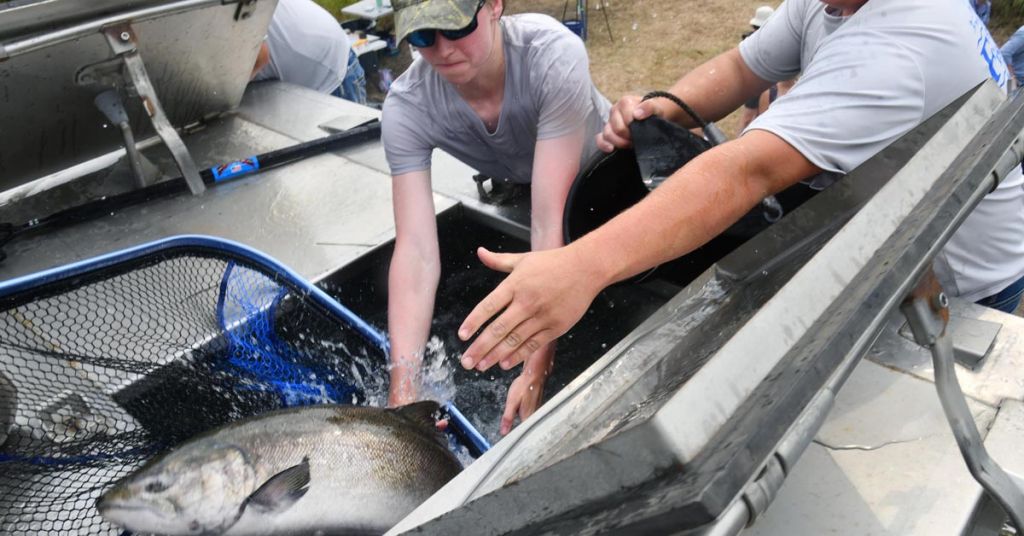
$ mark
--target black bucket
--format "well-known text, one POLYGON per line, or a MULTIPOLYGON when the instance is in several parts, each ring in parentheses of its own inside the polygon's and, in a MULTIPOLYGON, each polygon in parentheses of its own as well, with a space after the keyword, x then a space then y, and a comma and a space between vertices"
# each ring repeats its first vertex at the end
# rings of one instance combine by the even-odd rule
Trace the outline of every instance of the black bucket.
MULTIPOLYGON (((601 153, 592 158, 576 178, 569 192, 563 216, 564 241, 568 244, 600 226, 645 197, 650 190, 643 180, 634 149, 618 149, 609 154, 601 153)), ((796 184, 776 196, 782 206, 758 205, 718 236, 690 253, 621 282, 638 282, 653 276, 668 280, 682 286, 691 282, 713 264, 776 221, 781 215, 793 210, 817 192, 803 184, 796 184)), ((707 142, 685 129, 656 117, 639 123, 645 123, 648 145, 642 150, 644 158, 657 161, 659 167, 665 166, 666 175, 680 168, 711 146, 707 142)), ((634 140, 640 140, 634 127, 634 140)))

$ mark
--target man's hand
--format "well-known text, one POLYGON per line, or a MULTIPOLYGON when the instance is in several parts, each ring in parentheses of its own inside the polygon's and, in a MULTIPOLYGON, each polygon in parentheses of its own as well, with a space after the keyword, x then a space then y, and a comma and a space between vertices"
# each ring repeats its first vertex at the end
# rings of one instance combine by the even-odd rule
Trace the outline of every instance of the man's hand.
POLYGON ((459 337, 465 342, 490 318, 496 317, 478 336, 463 355, 461 362, 464 368, 483 371, 500 362, 501 368, 508 370, 563 334, 580 319, 596 296, 608 284, 598 273, 594 263, 583 261, 571 246, 522 254, 497 254, 480 247, 477 254, 484 264, 493 269, 511 273, 503 282, 472 310, 459 329, 459 337))
POLYGON ((605 152, 610 152, 617 148, 631 148, 631 136, 629 125, 635 120, 640 120, 655 115, 662 115, 656 105, 656 100, 643 101, 641 96, 628 95, 621 98, 611 109, 609 113, 609 119, 603 130, 596 137, 596 144, 599 149, 605 152))
POLYGON ((514 380, 509 389, 504 412, 501 419, 500 430, 501 435, 507 435, 514 425, 517 414, 521 423, 534 413, 541 403, 546 379, 550 373, 554 357, 555 343, 547 345, 527 358, 522 374, 514 380))

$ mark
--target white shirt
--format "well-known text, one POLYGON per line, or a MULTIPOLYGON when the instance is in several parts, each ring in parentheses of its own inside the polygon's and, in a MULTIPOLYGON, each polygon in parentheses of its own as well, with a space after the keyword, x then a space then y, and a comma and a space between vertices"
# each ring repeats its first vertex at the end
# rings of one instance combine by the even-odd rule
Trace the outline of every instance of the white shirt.
MULTIPOLYGON (((740 44, 741 56, 754 73, 767 80, 786 80, 800 74, 799 82, 747 128, 769 131, 787 141, 815 165, 827 171, 847 173, 989 77, 1005 89, 1010 76, 996 43, 969 5, 961 0, 869 0, 853 16, 841 17, 830 14, 819 0, 786 0, 761 29, 740 44)), ((978 205, 936 259, 936 271, 948 292, 974 301, 999 292, 1024 274, 1024 178, 1018 168, 978 205)))
POLYGON ((350 46, 347 35, 333 16, 311 0, 279 0, 271 20, 266 39, 270 54, 270 61, 257 75, 254 80, 276 79, 313 89, 322 93, 331 93, 339 87, 347 71, 350 46))

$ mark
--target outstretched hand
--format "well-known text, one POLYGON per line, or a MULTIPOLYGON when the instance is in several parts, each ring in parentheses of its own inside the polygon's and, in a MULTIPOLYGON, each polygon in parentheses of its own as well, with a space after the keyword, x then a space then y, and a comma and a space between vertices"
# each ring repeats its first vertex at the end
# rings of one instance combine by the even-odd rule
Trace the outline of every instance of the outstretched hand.
POLYGON ((628 95, 623 97, 610 109, 608 121, 601 132, 596 135, 596 144, 599 149, 605 152, 610 152, 617 148, 629 148, 632 144, 629 125, 635 120, 645 119, 653 115, 659 115, 655 102, 651 100, 643 101, 641 97, 633 95, 628 95))
POLYGON ((465 369, 486 370, 498 362, 504 370, 510 369, 563 334, 580 319, 596 296, 605 285, 596 275, 593 268, 579 258, 570 246, 560 248, 519 254, 492 253, 484 248, 478 248, 478 257, 491 269, 511 273, 504 281, 472 310, 459 329, 458 336, 465 342, 489 320, 493 319, 463 354, 461 362, 465 369))

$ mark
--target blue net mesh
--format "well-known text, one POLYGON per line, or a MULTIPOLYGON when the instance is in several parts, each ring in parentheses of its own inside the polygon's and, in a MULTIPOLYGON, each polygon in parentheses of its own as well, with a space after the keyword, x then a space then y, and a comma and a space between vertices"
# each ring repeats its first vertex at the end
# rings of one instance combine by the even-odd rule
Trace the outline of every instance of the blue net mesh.
POLYGON ((363 402, 363 393, 348 383, 336 381, 331 372, 315 366, 316 360, 312 360, 296 346, 281 339, 275 332, 275 314, 278 304, 286 295, 286 290, 262 273, 229 262, 223 277, 217 307, 218 322, 227 339, 225 369, 247 380, 243 388, 264 391, 280 396, 282 404, 289 406, 322 403, 363 402))

